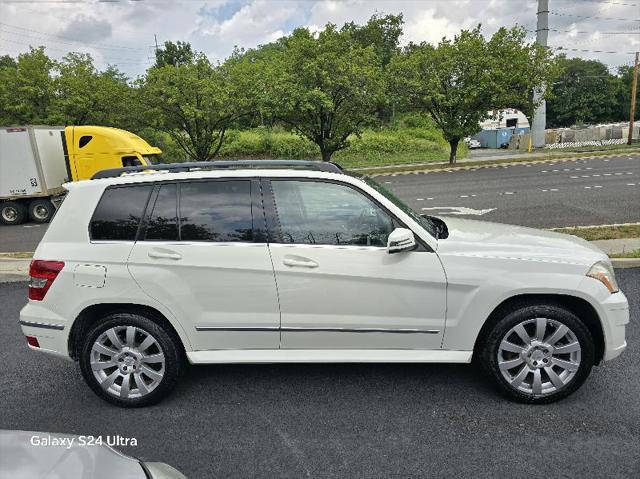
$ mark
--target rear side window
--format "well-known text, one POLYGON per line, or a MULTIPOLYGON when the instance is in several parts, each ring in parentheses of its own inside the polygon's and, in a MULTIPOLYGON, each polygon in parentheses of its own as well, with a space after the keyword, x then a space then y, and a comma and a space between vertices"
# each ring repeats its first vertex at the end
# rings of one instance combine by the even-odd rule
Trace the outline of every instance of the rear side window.
POLYGON ((217 181, 184 183, 180 184, 180 236, 182 241, 237 242, 251 242, 253 238, 253 231, 251 201, 251 182, 243 180, 237 181, 217 181))
POLYGON ((94 213, 90 226, 90 236, 92 240, 135 241, 137 231, 151 191, 152 185, 137 185, 139 186, 111 187, 106 189, 94 213))
POLYGON ((178 241, 177 205, 177 184, 163 184, 160 188, 147 225, 145 240, 150 241, 178 241))

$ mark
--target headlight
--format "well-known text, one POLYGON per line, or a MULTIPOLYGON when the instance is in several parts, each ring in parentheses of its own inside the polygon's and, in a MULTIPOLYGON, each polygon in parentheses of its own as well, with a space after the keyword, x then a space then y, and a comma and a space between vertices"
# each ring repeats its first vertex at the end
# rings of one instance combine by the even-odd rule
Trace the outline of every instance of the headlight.
POLYGON ((603 283, 611 293, 615 293, 619 291, 619 289, 615 277, 614 271, 610 263, 602 261, 594 264, 587 273, 586 275, 599 281, 603 283))

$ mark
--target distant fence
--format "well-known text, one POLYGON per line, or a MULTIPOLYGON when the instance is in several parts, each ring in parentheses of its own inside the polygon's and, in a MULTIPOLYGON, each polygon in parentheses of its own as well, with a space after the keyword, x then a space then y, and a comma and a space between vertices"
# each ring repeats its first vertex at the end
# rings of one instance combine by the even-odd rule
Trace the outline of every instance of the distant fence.
POLYGON ((608 140, 595 140, 579 141, 558 143, 546 144, 544 148, 551 149, 557 149, 578 147, 589 146, 601 146, 606 145, 625 144, 627 141, 627 139, 610 139, 608 140))

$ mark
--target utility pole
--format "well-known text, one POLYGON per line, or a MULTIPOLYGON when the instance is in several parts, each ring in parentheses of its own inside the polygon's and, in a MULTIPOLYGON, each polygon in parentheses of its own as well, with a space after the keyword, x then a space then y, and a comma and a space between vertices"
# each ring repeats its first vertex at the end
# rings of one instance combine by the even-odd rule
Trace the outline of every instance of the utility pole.
POLYGON ((157 36, 158 35, 154 34, 155 47, 155 51, 156 57, 157 58, 158 49, 158 45, 157 36))
MULTIPOLYGON (((532 131, 533 147, 539 148, 544 147, 545 143, 546 113, 546 102, 542 99, 534 113, 532 131)), ((549 30, 548 21, 549 8, 548 4, 549 0, 538 0, 536 39, 536 43, 546 48, 548 43, 548 34, 549 30)), ((543 88, 534 91, 534 102, 538 101, 543 97, 545 92, 543 88)))
POLYGON ((630 116, 628 138, 627 144, 632 145, 635 111, 637 91, 638 75, 639 52, 635 52, 635 64, 633 72, 632 89, 631 93, 630 116))

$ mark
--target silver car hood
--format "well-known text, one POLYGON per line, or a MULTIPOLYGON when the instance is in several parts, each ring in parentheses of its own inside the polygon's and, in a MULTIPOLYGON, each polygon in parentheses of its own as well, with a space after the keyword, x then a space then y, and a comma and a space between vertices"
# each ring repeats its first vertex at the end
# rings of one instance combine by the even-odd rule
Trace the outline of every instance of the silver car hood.
POLYGON ((438 254, 446 254, 489 257, 538 261, 563 262, 574 264, 583 264, 589 266, 598 261, 609 259, 599 248, 585 240, 575 236, 525 227, 473 220, 445 217, 444 220, 449 230, 449 238, 438 240, 438 254))

